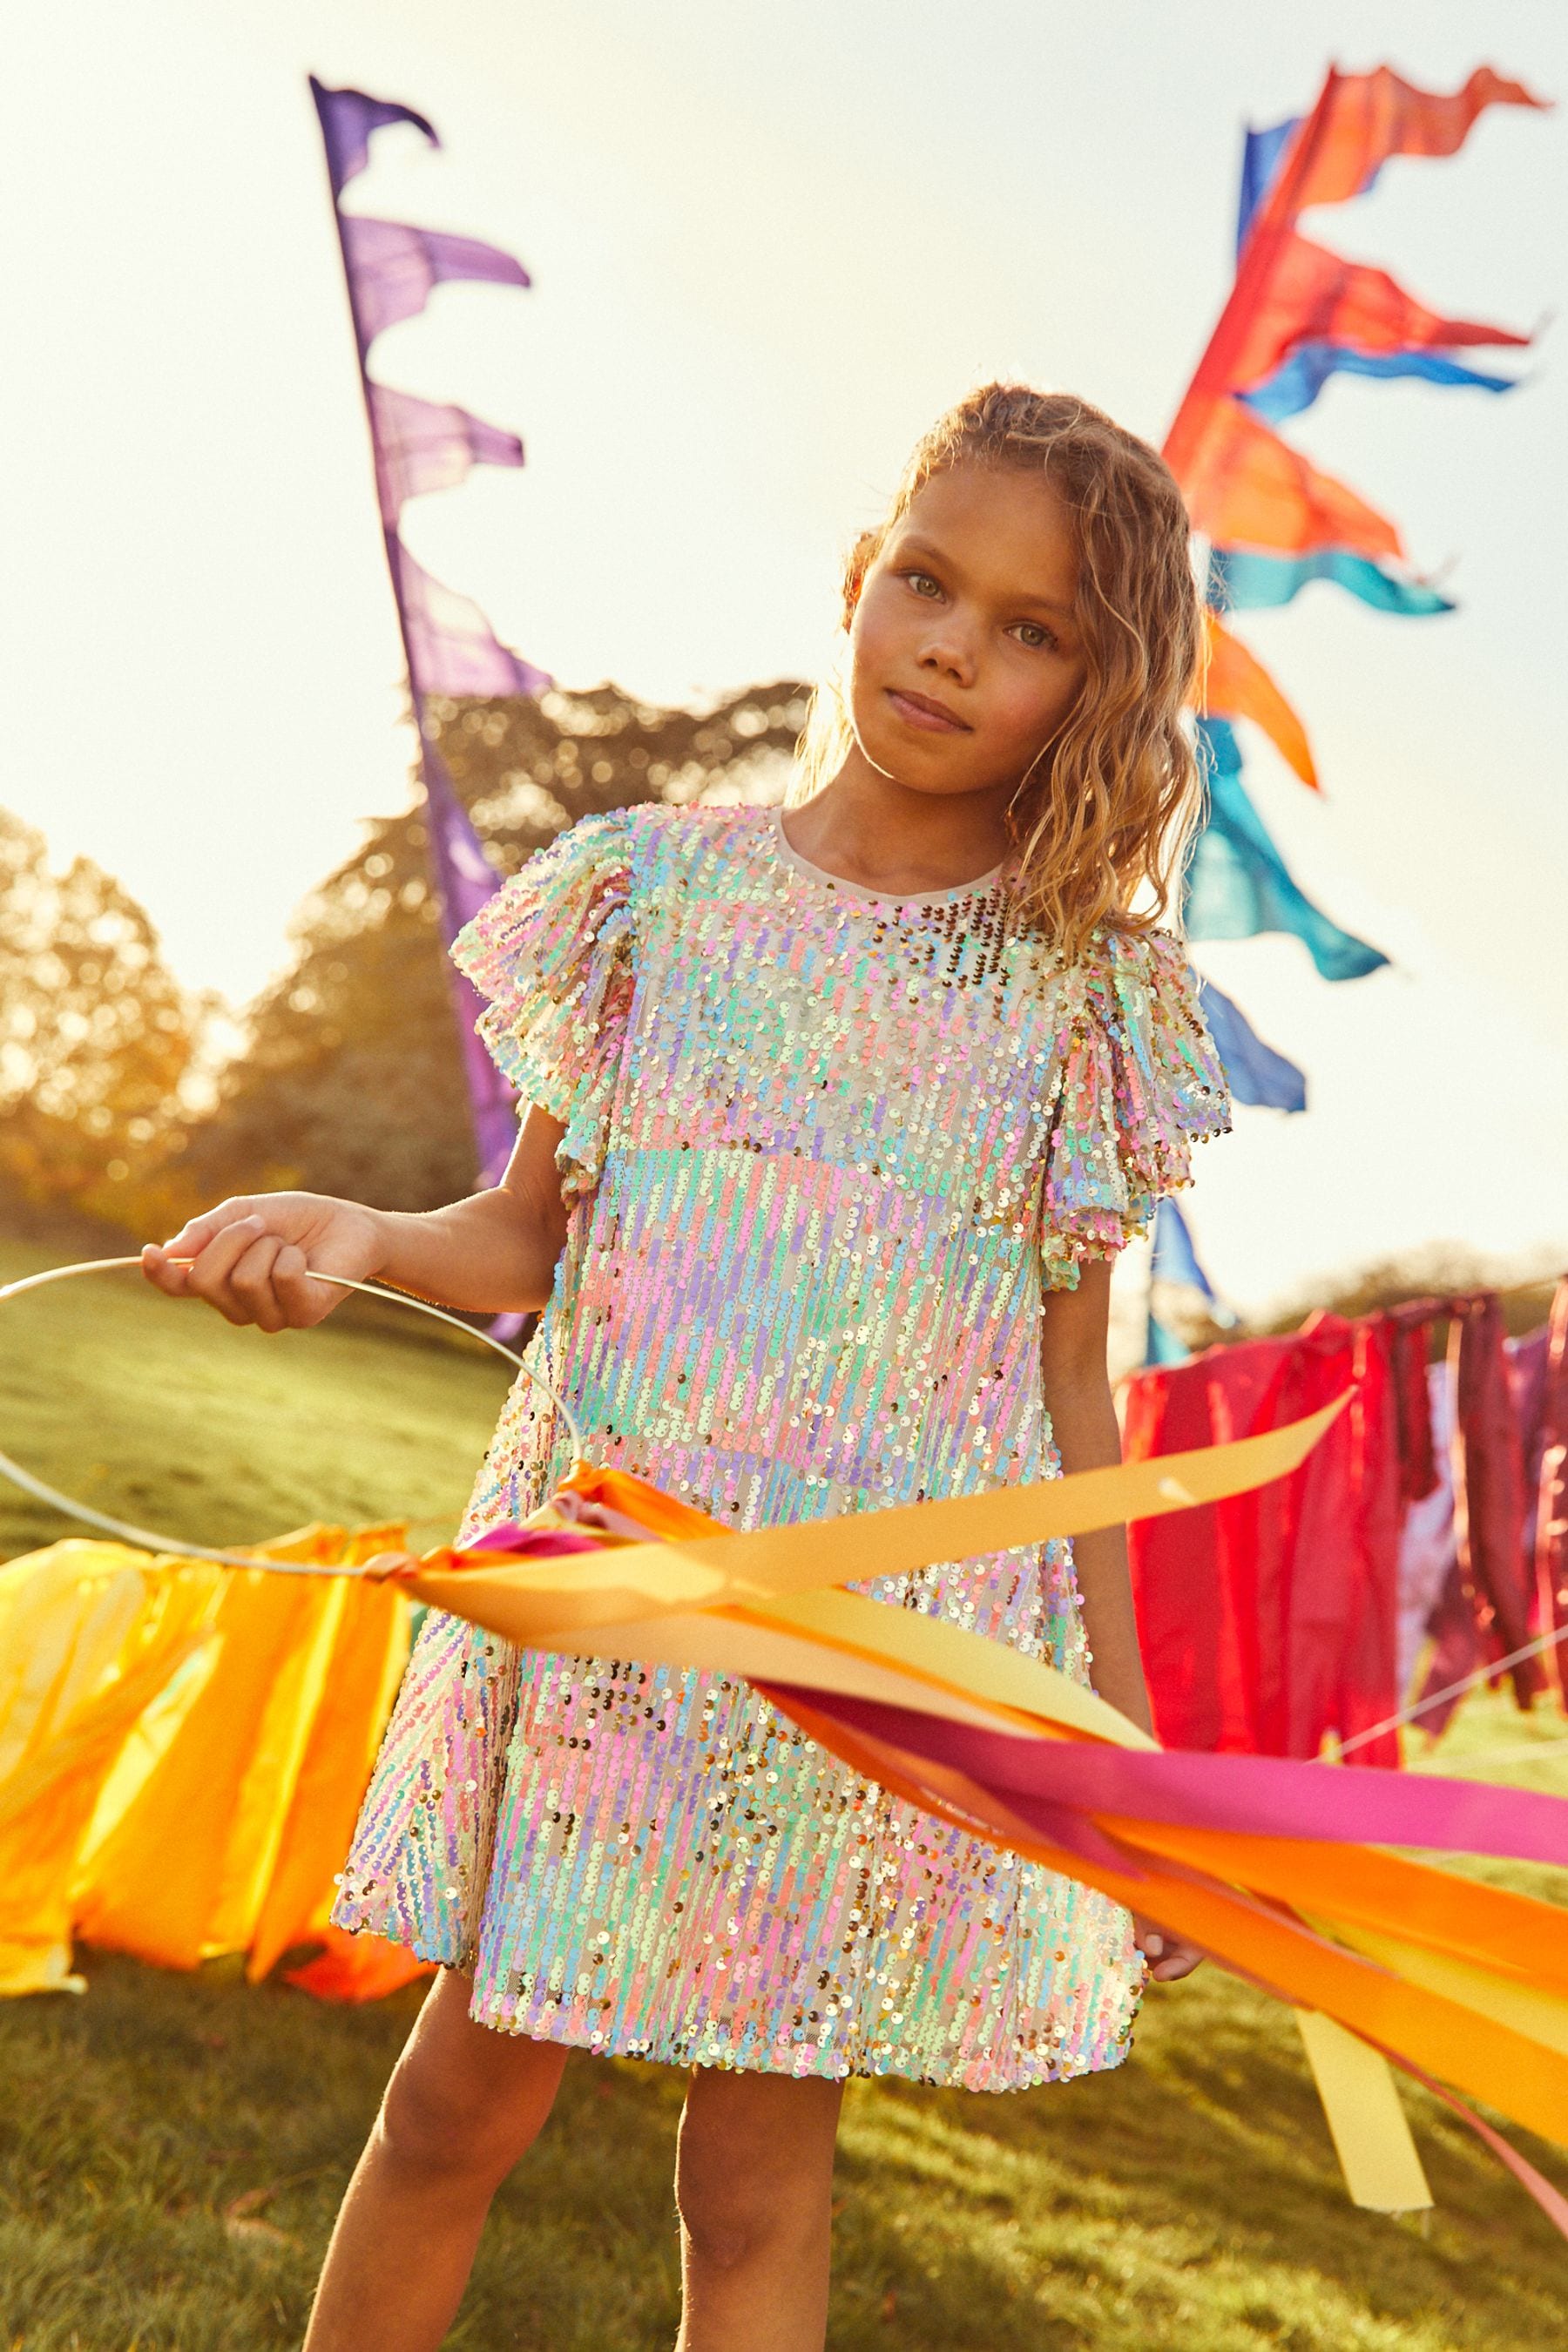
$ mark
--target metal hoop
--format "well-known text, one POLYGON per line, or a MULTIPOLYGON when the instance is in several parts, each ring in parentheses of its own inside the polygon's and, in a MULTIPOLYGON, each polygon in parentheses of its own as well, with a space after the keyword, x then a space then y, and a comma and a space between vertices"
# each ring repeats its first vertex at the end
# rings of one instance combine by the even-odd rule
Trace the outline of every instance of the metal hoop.
MULTIPOLYGON (((231 1566, 261 1566, 279 1572, 321 1573, 321 1568, 266 1559, 253 1552, 212 1548, 149 1531, 96 1510, 55 1489, 0 1451, 0 1474, 26 1493, 67 1516, 137 1546, 177 1557, 199 1559, 231 1566)), ((384 1286, 312 1272, 310 1278, 411 1308, 442 1321, 477 1339, 514 1366, 546 1396, 564 1423, 577 1461, 584 1458, 582 1433, 573 1414, 547 1381, 503 1342, 437 1306, 384 1286)), ((142 1266, 139 1255, 58 1265, 0 1286, 0 1303, 68 1278, 142 1266)))

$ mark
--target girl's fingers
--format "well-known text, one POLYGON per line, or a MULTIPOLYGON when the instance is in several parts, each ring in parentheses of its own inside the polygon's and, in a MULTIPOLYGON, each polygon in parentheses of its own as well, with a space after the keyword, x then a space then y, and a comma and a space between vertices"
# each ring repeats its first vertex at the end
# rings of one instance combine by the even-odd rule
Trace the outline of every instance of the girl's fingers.
MULTIPOLYGON (((187 1223, 163 1244, 146 1244, 142 1253, 142 1267, 146 1279, 166 1295, 174 1297, 208 1297, 205 1282, 192 1281, 192 1267, 225 1233, 244 1223, 254 1230, 263 1223, 248 1199, 231 1199, 187 1223)), ((207 1271, 210 1275, 221 1261, 209 1259, 207 1271)))
POLYGON ((1168 1947, 1165 1956, 1152 1968, 1151 1975, 1162 1983, 1177 1981, 1190 1975, 1203 1963, 1204 1955, 1185 1946, 1178 1946, 1173 1948, 1168 1947))
POLYGON ((1134 1943, 1148 1962, 1150 1976, 1158 1982, 1173 1982, 1189 1975, 1201 1964, 1205 1955, 1187 1942, 1166 1933, 1150 1921, 1134 1916, 1134 1943))
POLYGON ((188 1221, 175 1235, 163 1244, 160 1255, 167 1258, 195 1260, 221 1232, 239 1222, 255 1221, 255 1203, 251 1198, 227 1199, 212 1210, 188 1221))
POLYGON ((273 1288, 273 1271, 284 1244, 279 1236, 263 1231, 247 1247, 234 1265, 228 1277, 228 1290, 242 1310, 241 1320, 254 1323, 263 1330, 274 1334, 286 1327, 287 1315, 273 1288))
POLYGON ((146 1244, 141 1254, 142 1269, 145 1277, 153 1286, 172 1297, 181 1298, 190 1296, 188 1267, 172 1262, 168 1254, 169 1244, 163 1248, 153 1244, 146 1244))
POLYGON ((293 1244, 285 1244, 280 1249, 272 1269, 272 1286, 289 1328, 309 1328, 321 1321, 346 1295, 334 1286, 311 1276, 304 1252, 293 1244))
POLYGON ((226 1225, 206 1243, 188 1270, 188 1295, 203 1298, 233 1323, 247 1323, 254 1318, 228 1286, 233 1270, 265 1229, 261 1217, 253 1214, 226 1225))

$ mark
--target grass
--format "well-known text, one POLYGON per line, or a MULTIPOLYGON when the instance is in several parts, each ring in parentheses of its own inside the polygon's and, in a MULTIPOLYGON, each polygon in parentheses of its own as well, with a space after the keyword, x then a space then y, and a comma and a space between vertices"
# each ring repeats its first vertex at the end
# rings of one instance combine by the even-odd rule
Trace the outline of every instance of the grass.
MULTIPOLYGON (((477 1344, 409 1312, 350 1304, 315 1331, 273 1335, 231 1328, 202 1306, 163 1299, 132 1272, 118 1272, 31 1294, 0 1307, 0 1448, 51 1485, 116 1517, 184 1539, 220 1544, 260 1540, 313 1518, 360 1523, 405 1516, 430 1523, 429 1544, 453 1530, 507 1387, 508 1367, 477 1344)), ((84 1530, 0 1481, 0 1559, 84 1530)), ((68 1253, 30 1242, 0 1240, 0 1282, 61 1262, 68 1253)))
MULTIPOLYGON (((849 2086, 837 2178, 834 2352, 1536 2352, 1562 2339, 1563 2246, 1524 2194, 1443 2108, 1416 2090, 1408 2100, 1438 2205, 1427 2222, 1362 2214, 1347 2203, 1293 2026, 1279 2008, 1214 1970, 1149 1996, 1130 2063, 1113 2074, 1002 2098, 864 2082, 849 2086)), ((227 1961, 182 1978, 86 1952, 89 1994, 0 2004, 0 2352, 279 2352, 297 2344, 335 2206, 421 1995, 417 1987, 370 2010, 330 2010, 279 1983, 249 1989, 227 1961)), ((504 1375, 460 1341, 427 1345, 363 1324, 270 1341, 138 1293, 131 1277, 110 1276, 0 1310, 0 1444, 47 1477, 193 1538, 254 1537, 310 1517, 456 1511, 490 1426, 504 1375)), ((451 2345, 464 2352, 661 2352, 676 2332, 678 2266, 670 2179, 681 2077, 637 2062, 573 2059, 548 2132, 500 2197, 451 2345)), ((1568 1748, 1549 1749, 1552 1733, 1489 1696, 1467 1706, 1431 1762, 1568 1792, 1568 1748)), ((0 1549, 18 1550, 63 1531, 51 1515, 0 1496, 0 1549)), ((1489 1867, 1487 1874, 1562 1894, 1563 1874, 1489 1867)), ((1566 2188, 1568 2162, 1514 2131, 1514 2143, 1566 2188)), ((47 1260, 42 1248, 0 1244, 0 1277, 47 1260)))
MULTIPOLYGON (((850 2085, 838 2162, 836 2280, 830 2336, 835 2352, 1535 2352, 1561 2339, 1563 2244, 1508 2178, 1433 2101, 1413 2095, 1417 2133, 1439 2204, 1428 2226, 1358 2212, 1346 2201, 1294 2032, 1278 2009, 1213 1971, 1150 1997, 1131 2063, 1115 2074, 999 2098, 866 2082, 850 2085)), ((416 1989, 368 2011, 329 2010, 282 1986, 246 1987, 227 1962, 183 1979, 89 1953, 87 1997, 35 1999, 0 2009, 0 2333, 12 2352, 275 2352, 297 2345, 334 2209, 420 1995, 416 1989)), ((674 2340, 678 2269, 670 2177, 681 2077, 634 2061, 573 2059, 548 2131, 500 2196, 451 2345, 467 2352, 655 2352, 674 2340)))

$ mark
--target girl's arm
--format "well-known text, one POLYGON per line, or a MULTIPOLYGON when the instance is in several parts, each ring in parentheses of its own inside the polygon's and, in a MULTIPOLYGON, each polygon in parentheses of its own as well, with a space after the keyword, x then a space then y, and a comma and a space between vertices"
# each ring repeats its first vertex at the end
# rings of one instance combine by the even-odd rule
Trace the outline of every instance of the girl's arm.
POLYGON ((253 1323, 268 1331, 317 1324, 350 1294, 310 1277, 313 1272, 385 1283, 447 1307, 486 1313, 536 1311, 547 1303, 568 1223, 553 1158, 564 1127, 538 1106, 532 1106, 500 1185, 431 1213, 413 1213, 379 1210, 306 1192, 280 1192, 231 1199, 190 1223, 162 1247, 149 1245, 142 1255, 146 1278, 172 1297, 200 1297, 236 1324, 253 1323))
MULTIPOLYGON (((1111 1267, 1103 1260, 1082 1264, 1077 1290, 1047 1293, 1041 1345, 1044 1396, 1064 1473, 1117 1465, 1121 1460, 1121 1437, 1106 1364, 1111 1267)), ((1086 1633, 1093 1662, 1093 1686, 1099 1695, 1145 1730, 1152 1731, 1152 1718, 1139 1649, 1124 1528, 1117 1526, 1073 1538, 1073 1553, 1086 1633)), ((1189 1974, 1203 1957, 1194 1948, 1138 1917, 1137 1940, 1160 1981, 1173 1980, 1189 1974)))
MULTIPOLYGON (((1121 1437, 1106 1365, 1110 1272, 1106 1260, 1082 1264, 1078 1289, 1047 1295, 1042 1343, 1042 1372, 1045 1400, 1064 1472, 1073 1473, 1121 1464, 1121 1437)), ((1132 1602, 1125 1530, 1118 1525, 1073 1538, 1074 1560, 1097 1692, 1146 1731, 1152 1729, 1152 1713, 1141 1661, 1132 1602)))

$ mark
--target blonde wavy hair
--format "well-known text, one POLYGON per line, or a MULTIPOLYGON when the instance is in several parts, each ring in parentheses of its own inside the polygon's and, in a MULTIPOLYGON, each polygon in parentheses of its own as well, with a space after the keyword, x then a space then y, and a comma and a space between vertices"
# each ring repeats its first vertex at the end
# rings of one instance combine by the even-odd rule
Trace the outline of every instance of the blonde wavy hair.
MULTIPOLYGON (((856 540, 842 582, 847 632, 867 572, 921 488, 935 475, 963 464, 1046 476, 1074 518, 1080 565, 1073 619, 1086 656, 1083 687, 1068 718, 1026 772, 1008 810, 1008 832, 1017 864, 1015 900, 1022 919, 1043 929, 1072 962, 1101 925, 1139 932, 1179 919, 1180 879, 1204 803, 1204 781, 1183 714, 1201 688, 1205 656, 1202 609, 1191 558, 1189 518, 1176 480, 1159 453, 1080 397, 995 383, 975 391, 937 421, 915 448, 883 523, 856 540)), ((837 775, 855 740, 842 686, 834 677, 814 692, 787 799, 792 806, 811 798, 837 775)))

